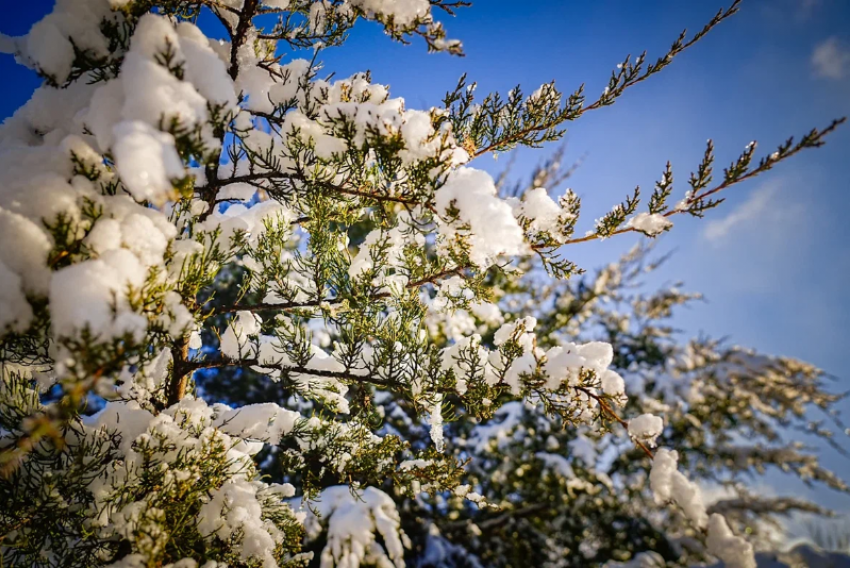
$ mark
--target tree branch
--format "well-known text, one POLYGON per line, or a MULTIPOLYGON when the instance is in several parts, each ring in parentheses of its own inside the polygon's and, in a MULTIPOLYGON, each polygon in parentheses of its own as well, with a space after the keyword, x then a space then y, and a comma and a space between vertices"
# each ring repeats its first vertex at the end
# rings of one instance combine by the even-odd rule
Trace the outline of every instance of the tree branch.
POLYGON ((247 33, 252 23, 252 19, 258 7, 259 0, 245 0, 244 6, 240 14, 234 37, 232 37, 229 73, 231 78, 235 80, 239 72, 238 57, 238 52, 247 37, 247 33))
MULTIPOLYGON (((778 163, 797 154, 804 149, 818 147, 823 144, 821 138, 831 133, 846 121, 846 117, 833 120, 824 130, 814 130, 805 138, 793 148, 775 159, 766 158, 754 169, 742 175, 732 179, 727 179, 713 188, 689 197, 685 201, 685 207, 677 208, 663 213, 663 217, 668 218, 678 214, 687 213, 689 206, 704 200, 732 186, 750 179, 769 170, 778 163)), ((593 234, 583 237, 566 240, 560 246, 592 241, 600 238, 600 234, 593 234)), ((627 227, 611 232, 607 237, 633 232, 641 232, 635 228, 627 227)))
MULTIPOLYGON (((597 401, 601 408, 620 424, 628 431, 628 422, 622 419, 608 404, 605 400, 588 389, 581 387, 574 387, 578 390, 583 392, 597 401)), ((654 456, 644 443, 637 439, 633 439, 633 442, 652 460, 654 456)))
MULTIPOLYGON (((208 314, 219 313, 233 313, 241 311, 255 312, 260 311, 284 311, 305 308, 318 307, 323 304, 334 305, 340 305, 346 298, 331 298, 311 300, 303 302, 294 302, 272 303, 262 302, 250 304, 238 304, 213 308, 208 314)), ((420 287, 430 283, 434 283, 443 278, 458 274, 468 267, 458 267, 447 269, 425 278, 407 284, 406 288, 411 289, 420 287)), ((365 297, 366 301, 386 298, 390 296, 390 292, 379 292, 365 297)))
MULTIPOLYGON (((678 40, 666 55, 647 67, 645 71, 615 86, 613 90, 607 90, 593 103, 559 116, 554 120, 529 127, 491 144, 473 154, 474 159, 486 153, 515 143, 531 133, 549 130, 565 122, 576 120, 588 111, 595 110, 611 104, 627 89, 647 79, 671 63, 673 58, 692 46, 696 43, 718 24, 736 13, 741 0, 734 0, 728 9, 720 9, 711 21, 707 24, 687 42, 683 43, 686 32, 682 32, 678 40)), ((615 75, 615 79, 623 75, 615 75)), ((623 73, 622 66, 619 73, 623 73)))
POLYGON ((309 375, 367 384, 388 388, 399 385, 399 381, 393 381, 356 374, 350 371, 333 371, 322 369, 315 369, 303 366, 293 365, 283 365, 266 362, 262 362, 257 359, 227 359, 222 359, 188 362, 187 365, 191 370, 236 367, 258 367, 276 370, 289 374, 291 373, 309 375))

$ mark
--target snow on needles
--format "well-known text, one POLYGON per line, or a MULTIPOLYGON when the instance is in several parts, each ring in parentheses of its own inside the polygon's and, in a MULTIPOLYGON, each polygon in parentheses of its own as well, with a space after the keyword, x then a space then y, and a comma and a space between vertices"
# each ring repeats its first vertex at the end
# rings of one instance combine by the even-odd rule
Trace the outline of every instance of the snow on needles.
POLYGON ((446 239, 450 241, 456 238, 465 238, 469 244, 471 262, 484 269, 494 263, 499 255, 516 255, 526 250, 522 232, 508 203, 498 197, 496 186, 488 173, 471 168, 463 167, 451 173, 446 182, 435 194, 435 206, 445 221, 440 223, 440 234, 446 239), (452 211, 456 212, 456 220, 452 220, 452 211))
POLYGON ((658 503, 673 502, 680 508, 688 520, 698 528, 707 530, 706 548, 708 552, 720 559, 730 568, 755 568, 756 564, 752 545, 742 538, 732 533, 724 517, 718 514, 708 515, 698 486, 689 480, 677 469, 678 453, 661 447, 656 452, 649 478, 650 487, 658 503))
POLYGON ((647 444, 652 448, 655 444, 655 440, 662 434, 664 425, 662 418, 651 414, 644 414, 630 420, 628 428, 629 435, 636 440, 647 444))
MULTIPOLYGON (((242 0, 223 0, 208 6, 232 32, 249 24, 232 43, 210 39, 183 14, 125 0, 56 0, 55 9, 21 38, 0 37, 0 49, 40 72, 47 82, 0 129, 0 336, 37 332, 39 365, 28 365, 19 390, 0 388, 0 407, 22 406, 52 421, 57 402, 39 395, 55 385, 76 406, 93 393, 103 398, 102 411, 62 424, 56 463, 95 466, 74 488, 73 521, 84 527, 62 542, 69 548, 88 537, 107 543, 99 566, 199 568, 194 558, 164 560, 172 529, 192 527, 191 548, 219 551, 230 562, 270 568, 295 559, 303 529, 309 542, 323 535, 322 568, 401 567, 410 544, 392 496, 375 487, 359 487, 353 479, 393 479, 399 496, 434 489, 437 501, 451 495, 485 506, 489 490, 464 484, 442 411, 464 404, 480 417, 460 452, 498 451, 530 434, 524 407, 545 406, 583 428, 577 438, 562 445, 552 436, 531 454, 552 475, 567 478, 574 488, 585 470, 610 487, 589 425, 611 404, 626 404, 625 381, 612 367, 615 352, 608 342, 537 341, 538 319, 512 311, 511 300, 485 291, 484 270, 521 271, 527 254, 565 242, 573 230, 574 194, 555 202, 541 186, 504 200, 490 174, 464 165, 472 158, 468 139, 458 141, 451 109, 411 109, 364 73, 324 81, 310 59, 280 60, 275 43, 244 18, 242 0), (204 401, 192 378, 223 366, 248 368, 289 392, 286 407, 266 401, 234 408, 204 401), (407 424, 430 434, 432 447, 383 434, 360 406, 383 396, 411 400, 407 424), (315 502, 296 498, 295 486, 268 482, 254 459, 267 454, 293 467, 290 479, 308 479, 308 467, 319 464, 316 480, 352 483, 325 488, 315 502), (178 528, 167 508, 186 501, 178 528), (221 290, 245 284, 224 307, 221 290)), ((298 34, 335 35, 359 17, 377 20, 392 35, 424 34, 431 49, 452 49, 426 0, 350 0, 305 2, 262 0, 261 11, 294 11, 307 19, 287 40, 304 41, 298 34)), ((695 526, 708 528, 708 550, 732 566, 750 568, 751 546, 731 533, 723 517, 708 516, 696 486, 677 470, 677 453, 662 449, 655 457, 649 483, 657 501, 675 503, 695 526)), ((647 413, 629 421, 629 436, 652 447, 665 428, 662 418, 647 413)), ((655 236, 672 226, 663 215, 642 213, 627 221, 629 228, 655 236)), ((4 415, 0 446, 33 433, 28 419, 8 426, 4 415)), ((548 90, 541 89, 528 100, 538 103, 548 90)))
POLYGON ((673 226, 673 222, 663 215, 656 213, 651 214, 645 212, 641 212, 629 219, 626 226, 632 228, 649 236, 656 236, 668 230, 673 226))
MULTIPOLYGON (((400 526, 400 518, 394 502, 390 496, 375 487, 368 487, 354 496, 349 486, 337 486, 324 489, 317 500, 303 504, 307 514, 304 522, 309 540, 315 540, 325 527, 327 531, 327 542, 320 555, 321 567, 356 568, 364 564, 400 568, 404 566, 404 549, 410 547, 410 541, 400 526), (383 545, 375 540, 378 533, 383 538, 383 545)), ((298 501, 292 505, 297 506, 298 501)))

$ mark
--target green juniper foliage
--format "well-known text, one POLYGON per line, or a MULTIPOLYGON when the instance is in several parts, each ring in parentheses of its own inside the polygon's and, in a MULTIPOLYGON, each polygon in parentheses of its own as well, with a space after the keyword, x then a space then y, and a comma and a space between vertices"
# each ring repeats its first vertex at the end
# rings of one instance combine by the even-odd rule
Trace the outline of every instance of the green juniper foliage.
POLYGON ((365 72, 341 80, 322 75, 322 48, 344 45, 349 30, 361 20, 372 21, 397 42, 424 42, 430 51, 462 56, 462 44, 448 37, 439 19, 469 5, 461 0, 58 0, 53 11, 21 38, 0 37, 0 45, 45 82, 0 131, 0 566, 151 568, 315 566, 571 566, 663 563, 682 565, 716 558, 733 567, 754 567, 753 545, 768 542, 782 515, 829 512, 803 500, 753 495, 745 489, 748 478, 776 467, 812 484, 848 490, 808 449, 783 441, 784 429, 802 429, 833 444, 834 402, 822 371, 797 360, 769 357, 704 338, 682 344, 669 324, 675 308, 699 298, 674 287, 648 292, 638 286, 642 274, 660 264, 643 244, 591 277, 571 260, 568 245, 634 232, 639 239, 669 232, 677 215, 702 216, 722 202, 721 191, 766 171, 804 149, 819 147, 843 118, 758 158, 754 142, 715 180, 712 143, 684 189, 676 185, 670 163, 646 201, 638 187, 591 225, 581 218, 581 200, 564 185, 561 151, 534 171, 529 183, 508 183, 474 167, 478 157, 559 140, 568 122, 613 103, 633 86, 655 75, 740 8, 736 0, 692 36, 683 33, 655 63, 644 54, 618 65, 601 95, 587 98, 583 86, 566 95, 551 82, 527 95, 520 89, 480 97, 464 76, 436 109, 412 110, 365 72), (196 24, 208 12, 226 28, 226 41, 211 41, 196 24), (710 505, 698 486, 720 488, 710 505))

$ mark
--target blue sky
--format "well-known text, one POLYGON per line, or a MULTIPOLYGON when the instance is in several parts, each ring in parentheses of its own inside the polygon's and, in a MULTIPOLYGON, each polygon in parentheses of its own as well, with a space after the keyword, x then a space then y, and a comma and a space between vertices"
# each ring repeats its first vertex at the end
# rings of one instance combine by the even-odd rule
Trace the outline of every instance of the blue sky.
MULTIPOLYGON (((637 184, 649 191, 668 160, 672 162, 680 196, 691 169, 699 163, 707 137, 714 139, 719 167, 731 162, 751 139, 759 140, 761 150, 769 153, 778 142, 850 113, 850 3, 845 0, 744 0, 740 13, 724 23, 657 77, 629 91, 615 106, 588 114, 569 127, 567 160, 586 157, 569 184, 583 198, 586 228, 637 184)), ((726 192, 727 202, 702 221, 681 218, 660 243, 660 249, 677 251, 657 281, 684 280, 687 288, 702 291, 708 300, 682 313, 676 323, 689 334, 703 332, 770 353, 794 356, 813 362, 837 376, 836 389, 850 390, 850 373, 844 363, 850 337, 850 295, 845 291, 850 275, 850 167, 850 128, 846 124, 822 149, 805 152, 755 180, 726 192)), ((528 92, 552 78, 567 92, 585 82, 589 96, 601 92, 613 67, 627 54, 648 50, 650 58, 663 53, 681 29, 698 30, 722 5, 721 0, 636 2, 629 0, 574 2, 567 0, 480 0, 454 18, 444 18, 450 37, 462 39, 467 55, 463 58, 426 54, 422 43, 404 46, 390 42, 374 24, 360 24, 345 47, 324 51, 325 68, 342 76, 367 69, 415 108, 434 106, 464 71, 479 84, 479 93, 506 91, 519 83, 528 92)), ((0 73, 6 79, 0 95, 0 117, 8 116, 29 97, 39 80, 5 55, 0 58, 0 73)), ((636 241, 630 235, 600 243, 580 244, 567 251, 571 259, 590 269, 608 262, 636 241)), ((52 5, 49 0, 31 0, 6 7, 0 32, 21 35, 52 5)), ((515 172, 522 175, 556 147, 519 151, 515 172)), ((813 496, 832 506, 850 511, 850 498, 818 492, 813 496)), ((828 453, 824 463, 850 478, 850 460, 828 453)), ((507 155, 497 160, 485 156, 474 165, 495 172, 506 163, 507 155)), ((844 403, 844 414, 850 419, 850 404, 844 403)), ((780 489, 802 491, 794 485, 780 489)))

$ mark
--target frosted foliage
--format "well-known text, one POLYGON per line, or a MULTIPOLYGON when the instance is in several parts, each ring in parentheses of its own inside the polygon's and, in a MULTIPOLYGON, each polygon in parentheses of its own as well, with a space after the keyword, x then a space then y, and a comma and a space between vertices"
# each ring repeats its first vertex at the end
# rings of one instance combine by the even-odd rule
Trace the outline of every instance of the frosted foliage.
POLYGON ((725 563, 728 568, 755 568, 756 564, 752 545, 746 542, 742 537, 733 535, 724 517, 718 514, 712 514, 708 522, 708 531, 707 544, 708 552, 714 555, 725 563))
POLYGON ((321 568, 356 568, 364 564, 402 568, 404 564, 404 549, 411 546, 400 526, 400 518, 394 502, 390 496, 375 487, 368 487, 354 496, 348 486, 338 486, 325 489, 316 501, 302 504, 307 513, 305 523, 308 539, 315 539, 325 531, 327 543, 320 554, 321 568), (383 545, 376 541, 376 535, 381 535, 383 545))
POLYGON ((527 222, 527 229, 534 235, 542 233, 546 234, 557 242, 563 242, 565 238, 563 230, 575 216, 570 212, 565 210, 550 197, 546 189, 541 187, 534 187, 526 191, 521 201, 513 198, 513 204, 514 214, 519 220, 527 222))
POLYGON ((166 133, 159 132, 143 122, 132 121, 118 123, 112 130, 117 141, 113 147, 117 170, 129 191, 136 199, 163 202, 172 190, 171 179, 179 179, 185 175, 182 163, 175 148, 173 137, 166 133))
POLYGON ((10 211, 0 209, 0 241, 7 243, 16 243, 17 246, 0 248, 0 258, 8 268, 17 274, 24 289, 32 293, 43 293, 47 290, 50 274, 46 266, 47 259, 51 246, 50 239, 34 222, 20 215, 10 211))
POLYGON ((138 290, 144 284, 145 272, 144 267, 133 254, 123 248, 105 253, 100 259, 88 261, 57 271, 51 281, 50 299, 54 333, 60 336, 71 336, 85 327, 96 336, 107 338, 125 334, 143 334, 146 329, 146 319, 132 312, 128 304, 128 296, 134 289, 138 290), (119 314, 113 318, 114 312, 119 314))
POLYGON ((29 326, 32 316, 32 310, 25 297, 20 276, 10 270, 4 263, 0 262, 0 329, 9 329, 19 332, 23 331, 29 326))
MULTIPOLYGON (((565 245, 624 233, 656 236, 672 228, 669 217, 686 211, 701 217, 699 196, 689 195, 672 211, 660 189, 646 214, 630 201, 613 209, 587 237, 572 239, 580 202, 570 189, 553 199, 565 178, 551 162, 523 192, 469 164, 481 156, 558 139, 564 122, 614 102, 564 95, 548 84, 530 94, 476 97, 474 85, 463 82, 436 108, 416 108, 362 71, 340 77, 322 72, 323 49, 340 45, 363 18, 395 40, 423 39, 429 51, 461 52, 437 19, 465 6, 453 0, 218 0, 214 2, 115 0, 56 0, 53 10, 21 37, 0 36, 0 50, 39 73, 45 83, 0 128, 0 493, 11 504, 0 511, 0 556, 15 566, 222 568, 236 566, 400 567, 434 556, 434 565, 499 565, 512 538, 534 542, 535 563, 578 565, 599 554, 604 535, 581 524, 598 512, 614 519, 624 502, 672 507, 669 513, 639 511, 648 529, 615 537, 666 539, 661 523, 686 517, 668 540, 689 537, 732 566, 750 567, 752 548, 738 536, 740 519, 708 516, 697 483, 679 471, 676 451, 658 449, 646 484, 646 469, 624 459, 651 454, 658 438, 705 427, 698 402, 737 397, 778 424, 786 405, 804 417, 807 403, 829 408, 800 380, 791 391, 805 393, 782 405, 749 392, 733 373, 758 361, 744 354, 722 359, 656 345, 673 339, 650 325, 682 297, 631 298, 621 290, 629 273, 611 264, 594 283, 567 279, 582 272, 566 257, 565 245), (688 379, 705 361, 713 362, 720 386, 688 379), (576 544, 558 527, 568 509, 585 539, 576 544), (646 328, 635 338, 629 316, 611 310, 627 301, 646 328), (301 550, 312 542, 322 549, 314 560, 301 550), (211 21, 223 39, 206 36, 211 21)), ((797 448, 776 448, 768 458, 836 488, 842 483, 797 448)), ((724 447, 729 463, 750 463, 757 450, 724 447)), ((628 565, 649 567, 656 557, 644 554, 628 565)), ((792 373, 816 378, 817 372, 800 365, 792 373)))
POLYGON ((292 496, 292 487, 269 485, 251 479, 253 466, 250 458, 259 448, 242 440, 236 434, 260 438, 277 437, 291 429, 292 422, 269 425, 269 430, 264 430, 269 413, 246 406, 245 418, 237 426, 228 408, 208 407, 202 400, 189 397, 156 416, 133 402, 112 402, 86 425, 86 435, 94 438, 108 431, 120 435, 121 443, 117 460, 89 485, 99 512, 92 524, 101 535, 119 534, 134 539, 145 539, 145 546, 157 547, 157 532, 154 527, 163 520, 153 506, 141 501, 123 505, 115 498, 124 489, 143 482, 145 456, 151 452, 165 464, 166 476, 161 491, 165 492, 188 483, 197 483, 200 464, 183 458, 188 452, 197 451, 201 460, 212 442, 226 452, 219 457, 206 459, 220 460, 218 467, 228 468, 232 474, 221 486, 210 489, 197 513, 197 527, 202 534, 228 542, 235 539, 238 543, 236 549, 243 560, 260 561, 263 566, 277 566, 273 553, 283 538, 280 529, 267 519, 269 498, 292 496), (218 429, 215 424, 231 423, 229 428, 218 429), (221 433, 225 429, 234 437, 221 433))
POLYGON ((237 535, 241 536, 240 557, 243 561, 260 560, 264 568, 272 568, 278 565, 274 558, 273 551, 276 545, 276 529, 273 524, 263 520, 263 509, 258 499, 258 493, 264 490, 264 484, 236 478, 228 481, 210 496, 208 502, 201 507, 198 517, 198 529, 204 534, 212 534, 226 542, 237 535))
POLYGON ((525 247, 521 230, 508 203, 498 197, 495 185, 490 175, 485 172, 471 168, 461 168, 451 174, 447 182, 435 195, 435 204, 438 211, 447 216, 450 209, 457 209, 457 221, 440 225, 440 234, 448 240, 458 237, 468 238, 470 249, 470 260, 484 269, 494 263, 499 255, 514 255, 523 251, 525 247))
POLYGON ((651 214, 643 212, 633 217, 628 221, 626 226, 651 236, 656 236, 671 228, 674 224, 669 219, 658 213, 651 214))
POLYGON ((705 506, 703 503, 699 487, 687 479, 682 473, 677 470, 678 455, 676 451, 660 448, 655 455, 650 475, 650 486, 657 502, 661 503, 673 501, 682 509, 688 519, 698 527, 703 528, 706 524, 708 519, 705 506))
POLYGON ((282 436, 291 432, 300 416, 297 412, 284 409, 273 403, 260 403, 258 404, 248 405, 220 414, 216 424, 224 432, 246 438, 258 439, 275 445, 279 444, 282 436))
POLYGON ((412 24, 418 18, 422 18, 426 16, 430 13, 430 3, 426 0, 351 0, 352 4, 368 12, 391 16, 398 25, 403 26, 412 24))
POLYGON ((630 420, 628 428, 629 435, 633 438, 651 446, 655 446, 655 440, 660 436, 663 431, 663 418, 650 414, 644 414, 630 420))
POLYGON ((622 376, 621 376, 615 371, 609 369, 601 374, 601 386, 602 390, 605 394, 610 396, 622 404, 627 400, 625 393, 625 382, 622 376))

